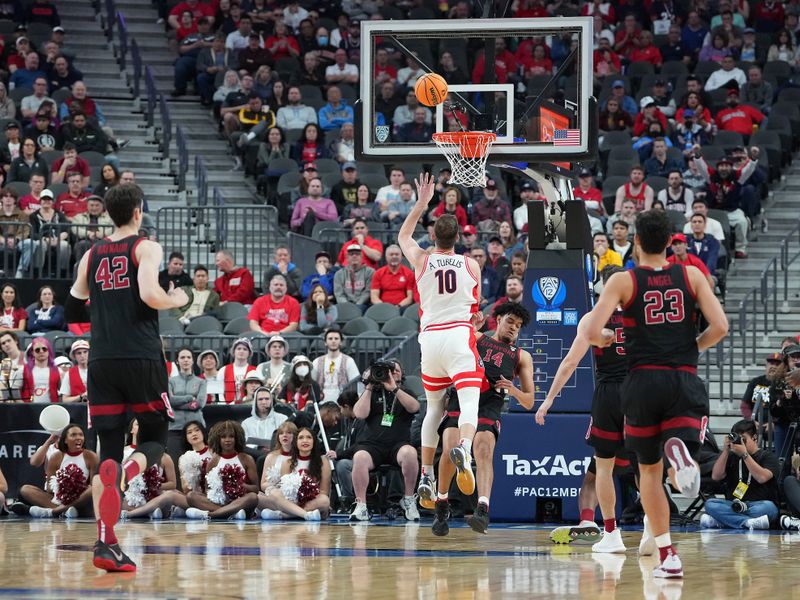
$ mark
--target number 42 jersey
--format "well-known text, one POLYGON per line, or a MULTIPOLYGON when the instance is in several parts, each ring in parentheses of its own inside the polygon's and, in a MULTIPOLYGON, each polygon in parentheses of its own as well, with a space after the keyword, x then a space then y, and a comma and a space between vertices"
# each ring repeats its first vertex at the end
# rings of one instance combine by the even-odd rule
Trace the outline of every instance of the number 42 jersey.
POLYGON ((153 360, 163 360, 159 335, 158 312, 145 304, 141 299, 138 281, 138 263, 135 256, 136 245, 145 238, 131 236, 117 241, 103 240, 91 247, 87 271, 87 277, 90 293, 90 308, 92 340, 90 360, 139 358, 153 360))
POLYGON ((420 327, 422 331, 447 328, 470 323, 471 316, 479 309, 478 287, 480 274, 472 272, 465 256, 452 253, 432 252, 426 259, 421 273, 417 273, 417 285, 420 298, 420 327))

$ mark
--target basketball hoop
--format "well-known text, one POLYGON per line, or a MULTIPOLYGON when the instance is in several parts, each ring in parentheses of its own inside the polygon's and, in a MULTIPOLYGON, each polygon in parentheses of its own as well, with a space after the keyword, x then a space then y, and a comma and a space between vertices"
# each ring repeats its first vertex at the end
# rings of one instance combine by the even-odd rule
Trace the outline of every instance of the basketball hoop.
POLYGON ((465 131, 457 132, 438 132, 431 136, 450 164, 452 169, 451 176, 447 183, 473 187, 486 187, 486 176, 485 169, 489 151, 497 136, 490 132, 465 131))

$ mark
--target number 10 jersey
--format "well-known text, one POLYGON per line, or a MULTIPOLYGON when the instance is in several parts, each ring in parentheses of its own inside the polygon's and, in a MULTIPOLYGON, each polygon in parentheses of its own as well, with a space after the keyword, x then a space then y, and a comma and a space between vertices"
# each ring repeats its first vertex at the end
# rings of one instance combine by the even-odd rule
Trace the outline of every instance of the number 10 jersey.
POLYGON ((131 236, 117 241, 112 241, 107 238, 95 244, 90 250, 87 272, 90 294, 91 330, 92 334, 90 360, 136 358, 154 360, 163 360, 159 335, 158 312, 145 304, 141 299, 138 281, 138 263, 135 256, 136 245, 144 238, 131 236))
POLYGON ((440 329, 459 324, 469 324, 471 317, 479 308, 478 288, 480 274, 472 272, 465 256, 452 253, 432 252, 425 260, 422 272, 417 274, 417 285, 420 298, 420 327, 422 332, 428 329, 440 329))

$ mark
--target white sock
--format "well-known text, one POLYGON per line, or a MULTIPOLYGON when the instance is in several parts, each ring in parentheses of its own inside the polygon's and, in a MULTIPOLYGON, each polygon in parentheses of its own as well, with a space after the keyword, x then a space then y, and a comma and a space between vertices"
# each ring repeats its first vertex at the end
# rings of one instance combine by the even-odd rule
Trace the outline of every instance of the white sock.
POLYGON ((437 493, 437 499, 443 501, 447 501, 448 499, 448 493, 437 493))
POLYGON ((671 545, 671 540, 670 533, 665 533, 654 537, 655 541, 658 548, 663 548, 671 545))
POLYGON ((487 509, 489 505, 489 501, 488 497, 484 496, 480 496, 478 499, 478 504, 484 503, 487 507, 487 509))
POLYGON ((461 438, 459 442, 459 444, 471 457, 472 440, 470 439, 465 438, 461 438))

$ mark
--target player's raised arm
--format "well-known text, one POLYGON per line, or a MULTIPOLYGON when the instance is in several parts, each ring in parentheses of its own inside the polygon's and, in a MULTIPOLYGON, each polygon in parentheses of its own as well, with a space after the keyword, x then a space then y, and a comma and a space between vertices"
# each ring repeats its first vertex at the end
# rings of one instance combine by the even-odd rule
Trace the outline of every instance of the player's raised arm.
POLYGON ((398 243, 403 253, 411 265, 418 271, 422 268, 426 253, 413 238, 414 232, 417 224, 427 209, 435 191, 435 181, 430 173, 421 173, 419 179, 415 180, 417 191, 417 199, 415 204, 401 226, 398 235, 398 243))
POLYGON ((158 274, 163 255, 163 251, 160 245, 148 240, 142 240, 136 247, 135 252, 139 264, 138 273, 138 281, 141 300, 155 310, 163 310, 182 307, 188 303, 188 297, 184 291, 171 285, 169 292, 165 292, 158 283, 158 274))
POLYGON ((708 327, 697 336, 697 347, 701 352, 714 346, 728 334, 729 324, 723 308, 710 287, 706 283, 706 278, 698 268, 693 266, 688 266, 686 270, 689 281, 696 294, 696 301, 704 317, 708 323, 708 327))
POLYGON ((538 409, 535 417, 537 424, 544 425, 546 415, 552 406, 556 397, 575 371, 586 353, 591 347, 587 334, 587 325, 590 313, 586 313, 581 319, 578 325, 576 336, 567 354, 563 359, 555 375, 552 383, 542 404, 538 409))
POLYGON ((583 317, 587 320, 584 325, 586 338, 590 345, 601 347, 606 347, 613 343, 614 333, 604 327, 619 304, 625 306, 633 291, 633 285, 629 271, 621 273, 615 273, 605 284, 602 292, 594 308, 583 317))

